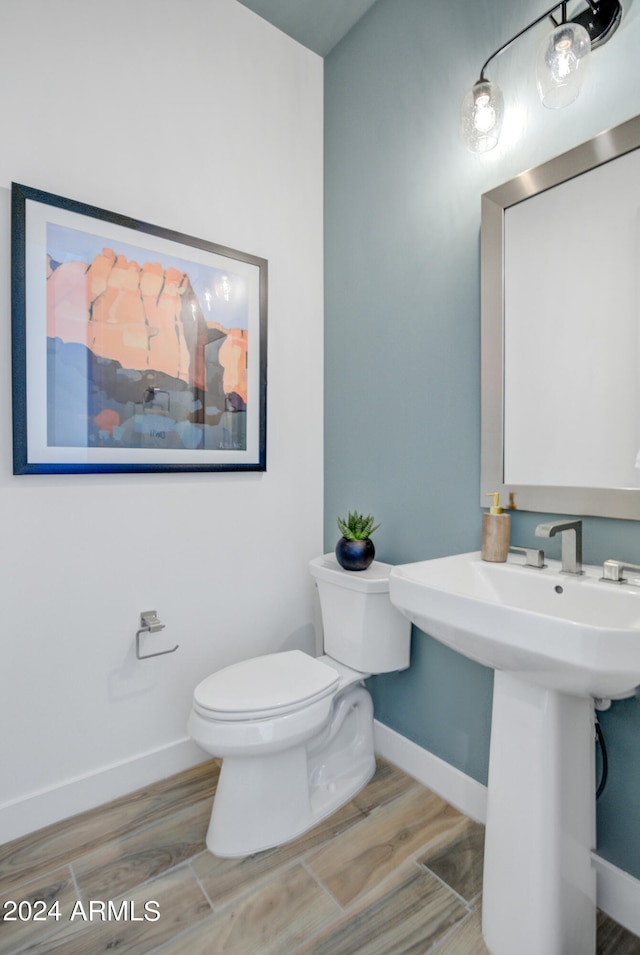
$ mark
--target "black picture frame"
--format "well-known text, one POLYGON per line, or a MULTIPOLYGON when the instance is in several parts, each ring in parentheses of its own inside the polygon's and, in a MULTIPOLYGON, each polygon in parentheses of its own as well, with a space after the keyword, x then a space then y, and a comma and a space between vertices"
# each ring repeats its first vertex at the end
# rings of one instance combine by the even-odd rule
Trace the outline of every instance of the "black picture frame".
POLYGON ((12 349, 14 474, 99 473, 187 471, 266 471, 267 312, 268 260, 20 184, 12 183, 12 349))

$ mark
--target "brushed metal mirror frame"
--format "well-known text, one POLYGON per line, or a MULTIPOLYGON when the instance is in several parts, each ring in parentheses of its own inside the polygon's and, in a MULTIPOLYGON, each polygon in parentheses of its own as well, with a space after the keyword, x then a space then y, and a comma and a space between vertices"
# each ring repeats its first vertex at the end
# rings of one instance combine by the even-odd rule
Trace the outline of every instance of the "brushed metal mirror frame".
POLYGON ((543 164, 526 172, 483 195, 481 201, 481 506, 487 507, 486 493, 500 491, 503 504, 517 510, 584 515, 640 520, 640 489, 619 487, 613 488, 522 485, 505 485, 503 432, 504 410, 504 232, 505 209, 613 160, 640 147, 640 115, 543 164))

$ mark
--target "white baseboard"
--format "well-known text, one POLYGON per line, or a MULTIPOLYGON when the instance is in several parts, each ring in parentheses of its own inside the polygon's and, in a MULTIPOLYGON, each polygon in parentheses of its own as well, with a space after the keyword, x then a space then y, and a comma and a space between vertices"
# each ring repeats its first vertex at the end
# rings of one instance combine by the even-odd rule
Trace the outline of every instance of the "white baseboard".
POLYGON ((598 907, 617 922, 640 937, 640 881, 628 873, 612 864, 593 852, 592 858, 596 874, 597 897, 598 907))
POLYGON ((98 806, 189 768, 209 758, 188 737, 169 745, 143 754, 128 760, 102 768, 96 772, 68 780, 61 784, 29 794, 17 800, 0 805, 0 845, 51 824, 98 806))
POLYGON ((487 790, 485 786, 422 747, 376 720, 374 724, 374 735, 376 752, 434 792, 467 816, 484 825, 486 818, 487 790))
MULTIPOLYGON (((484 825, 486 818, 487 788, 483 785, 410 740, 376 720, 375 725, 375 751, 440 796, 464 814, 484 825)), ((640 937, 640 881, 621 869, 593 853, 592 858, 596 872, 597 898, 598 907, 617 922, 640 937)))

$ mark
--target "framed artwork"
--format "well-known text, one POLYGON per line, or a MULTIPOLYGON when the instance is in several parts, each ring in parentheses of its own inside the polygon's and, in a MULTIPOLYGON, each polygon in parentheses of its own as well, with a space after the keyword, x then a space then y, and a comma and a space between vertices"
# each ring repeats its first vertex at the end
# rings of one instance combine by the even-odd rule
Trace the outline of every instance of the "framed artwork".
POLYGON ((267 260, 15 183, 12 187, 12 297, 14 474, 157 471, 262 471, 266 469, 267 267, 267 260))

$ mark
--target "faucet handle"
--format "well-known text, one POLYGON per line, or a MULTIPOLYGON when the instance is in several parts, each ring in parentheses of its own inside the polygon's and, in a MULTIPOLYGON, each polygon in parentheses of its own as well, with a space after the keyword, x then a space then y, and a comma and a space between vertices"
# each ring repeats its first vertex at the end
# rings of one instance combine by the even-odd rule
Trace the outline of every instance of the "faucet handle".
POLYGON ((600 580, 607 582, 626 583, 628 579, 624 577, 624 571, 629 571, 633 574, 640 576, 640 565, 633 564, 613 559, 607 559, 603 564, 603 572, 600 580))
POLYGON ((509 547, 509 552, 522 553, 525 555, 525 561, 523 566, 539 569, 543 569, 547 566, 544 562, 544 552, 542 549, 522 547, 513 545, 509 547))

